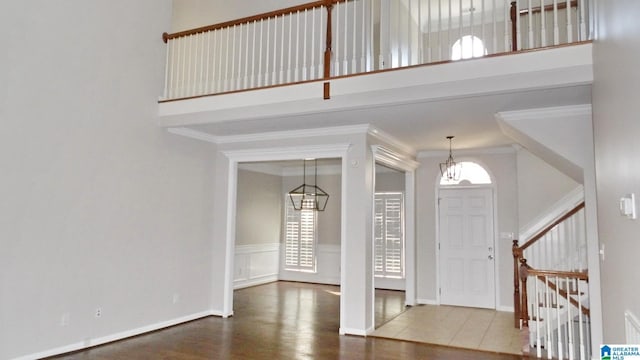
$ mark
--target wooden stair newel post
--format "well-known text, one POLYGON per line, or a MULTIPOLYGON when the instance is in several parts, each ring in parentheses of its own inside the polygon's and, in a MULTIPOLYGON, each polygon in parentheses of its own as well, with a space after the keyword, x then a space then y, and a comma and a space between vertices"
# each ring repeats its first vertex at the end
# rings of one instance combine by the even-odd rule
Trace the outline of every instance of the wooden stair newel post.
POLYGON ((512 3, 511 1, 510 13, 512 29, 512 51, 517 51, 518 49, 517 25, 518 21, 519 15, 517 12, 517 5, 515 1, 513 1, 512 3))
POLYGON ((521 334, 522 350, 523 354, 527 355, 530 353, 529 334, 529 318, 527 302, 528 302, 527 286, 528 270, 527 260, 521 257, 520 262, 519 275, 522 288, 521 302, 520 309, 521 311, 522 325, 520 333, 521 334))
POLYGON ((326 41, 326 45, 324 55, 324 78, 328 80, 331 76, 330 67, 331 69, 332 45, 332 11, 334 4, 334 0, 326 0, 325 6, 327 10, 327 18, 326 41))

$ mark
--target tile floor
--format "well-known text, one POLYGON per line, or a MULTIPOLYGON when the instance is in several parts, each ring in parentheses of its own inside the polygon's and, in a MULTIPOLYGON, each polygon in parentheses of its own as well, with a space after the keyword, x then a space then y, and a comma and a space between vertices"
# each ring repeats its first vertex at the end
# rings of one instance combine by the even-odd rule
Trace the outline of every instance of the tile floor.
POLYGON ((375 330, 371 336, 405 340, 479 350, 513 354, 522 354, 519 330, 513 327, 513 314, 508 312, 499 312, 494 310, 448 306, 421 305, 410 308, 393 319, 375 330))

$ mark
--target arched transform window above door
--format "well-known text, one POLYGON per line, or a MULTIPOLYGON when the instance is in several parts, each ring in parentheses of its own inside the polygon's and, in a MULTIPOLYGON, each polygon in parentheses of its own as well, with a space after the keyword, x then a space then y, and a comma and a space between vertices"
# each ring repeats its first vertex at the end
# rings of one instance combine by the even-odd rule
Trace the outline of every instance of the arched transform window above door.
POLYGON ((474 162, 462 162, 458 164, 461 166, 461 175, 458 181, 453 180, 449 180, 446 176, 441 177, 440 185, 477 185, 490 184, 492 183, 491 178, 489 174, 484 167, 474 162))
POLYGON ((453 45, 451 49, 451 60, 469 59, 473 57, 479 57, 483 56, 487 54, 487 49, 485 48, 483 40, 475 36, 470 35, 466 35, 457 40, 453 45))

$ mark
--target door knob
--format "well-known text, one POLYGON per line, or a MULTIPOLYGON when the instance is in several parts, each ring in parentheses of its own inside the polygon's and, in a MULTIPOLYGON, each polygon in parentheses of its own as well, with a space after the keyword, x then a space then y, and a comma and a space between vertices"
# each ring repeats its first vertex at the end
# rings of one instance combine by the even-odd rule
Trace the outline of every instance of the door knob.
POLYGON ((488 259, 491 260, 493 260, 494 256, 490 254, 489 256, 488 254, 488 259))

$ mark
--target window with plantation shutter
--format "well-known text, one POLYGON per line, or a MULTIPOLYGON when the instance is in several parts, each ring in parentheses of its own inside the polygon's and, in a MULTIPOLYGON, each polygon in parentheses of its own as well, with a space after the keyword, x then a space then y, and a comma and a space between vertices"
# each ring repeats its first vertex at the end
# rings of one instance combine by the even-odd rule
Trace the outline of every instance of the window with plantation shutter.
POLYGON ((399 278, 404 278, 404 249, 403 216, 403 194, 400 192, 375 193, 375 211, 374 224, 375 230, 374 269, 376 277, 399 278))
POLYGON ((307 209, 299 210, 295 210, 288 195, 285 195, 285 250, 284 261, 286 270, 299 271, 315 272, 316 268, 316 211, 307 209))

